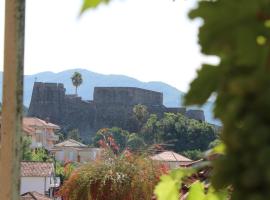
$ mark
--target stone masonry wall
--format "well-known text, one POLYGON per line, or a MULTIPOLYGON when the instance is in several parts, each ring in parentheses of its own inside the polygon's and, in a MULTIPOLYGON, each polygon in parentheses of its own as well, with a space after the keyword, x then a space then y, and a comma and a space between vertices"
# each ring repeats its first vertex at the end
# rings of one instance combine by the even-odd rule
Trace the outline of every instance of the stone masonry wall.
POLYGON ((48 119, 52 122, 61 126, 64 132, 76 128, 80 130, 81 135, 86 141, 90 139, 89 135, 93 134, 101 128, 117 126, 130 131, 134 131, 137 129, 137 125, 132 113, 133 107, 138 104, 142 104, 147 106, 149 112, 157 114, 160 118, 165 112, 181 113, 191 118, 198 120, 204 121, 204 113, 200 110, 190 110, 186 111, 186 108, 168 108, 163 105, 163 93, 143 89, 130 87, 96 87, 94 90, 94 97, 93 101, 86 101, 75 95, 66 95, 64 85, 55 83, 47 83, 35 82, 30 105, 28 115, 44 119, 48 119))

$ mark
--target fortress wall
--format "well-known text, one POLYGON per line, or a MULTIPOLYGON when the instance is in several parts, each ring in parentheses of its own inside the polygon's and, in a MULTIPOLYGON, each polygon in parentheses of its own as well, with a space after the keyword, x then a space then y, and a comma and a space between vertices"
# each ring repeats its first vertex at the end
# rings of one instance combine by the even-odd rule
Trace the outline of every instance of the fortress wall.
POLYGON ((186 112, 186 116, 189 118, 201 121, 205 121, 205 117, 204 112, 203 110, 189 110, 186 112))
POLYGON ((158 92, 151 91, 137 88, 127 87, 96 87, 94 90, 94 101, 98 104, 104 104, 102 105, 111 104, 132 105, 140 104, 149 105, 162 105, 163 103, 163 94, 158 92))
POLYGON ((132 107, 130 106, 124 105, 104 106, 99 106, 97 103, 96 121, 95 126, 97 129, 104 128, 109 128, 114 126, 121 127, 124 129, 128 129, 129 126, 127 122, 132 115, 132 107))
POLYGON ((162 103, 163 101, 163 97, 162 93, 141 89, 137 88, 127 87, 96 87, 94 91, 94 101, 96 104, 97 113, 96 116, 96 125, 97 129, 105 127, 110 127, 117 126, 132 131, 136 130, 136 127, 132 126, 137 123, 133 118, 133 109, 134 105, 141 104, 146 105, 151 113, 155 113, 159 114, 163 111, 163 107, 162 103))
POLYGON ((175 108, 169 107, 171 108, 166 108, 166 111, 164 112, 175 113, 180 113, 184 115, 186 114, 186 108, 184 107, 173 107, 175 108))
POLYGON ((133 106, 139 104, 147 105, 149 113, 154 113, 161 117, 166 112, 181 113, 186 115, 187 117, 202 121, 206 120, 205 119, 203 110, 187 110, 184 108, 166 108, 163 104, 163 93, 138 88, 126 87, 98 87, 94 89, 94 101, 86 101, 75 95, 65 95, 66 91, 63 84, 51 83, 44 83, 36 82, 34 85, 28 116, 34 116, 43 119, 49 118, 50 121, 61 126, 64 132, 77 128, 80 130, 81 136, 85 139, 90 139, 90 134, 94 134, 98 129, 103 128, 116 126, 131 131, 136 131, 138 125, 136 120, 133 115, 133 106))
POLYGON ((75 128, 79 129, 80 132, 82 137, 84 138, 88 137, 89 139, 89 135, 94 126, 94 124, 96 113, 96 108, 94 102, 90 102, 82 101, 80 97, 74 96, 76 97, 66 96, 65 95, 65 100, 63 106, 62 115, 62 119, 64 126, 66 130, 64 131, 68 131, 75 128))
POLYGON ((61 120, 61 116, 60 114, 62 111, 62 102, 64 101, 65 91, 63 84, 51 83, 46 83, 36 82, 34 84, 32 96, 28 114, 30 116, 38 117, 42 119, 44 119, 48 118, 53 122, 57 122, 61 120))

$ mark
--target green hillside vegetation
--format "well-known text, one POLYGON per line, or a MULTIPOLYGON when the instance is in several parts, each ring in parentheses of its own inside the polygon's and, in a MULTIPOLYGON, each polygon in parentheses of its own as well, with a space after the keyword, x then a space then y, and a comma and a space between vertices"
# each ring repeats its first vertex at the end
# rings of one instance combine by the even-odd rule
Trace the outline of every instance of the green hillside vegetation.
POLYGON ((153 114, 148 117, 143 124, 140 130, 136 133, 131 133, 118 127, 109 128, 105 128, 98 131, 93 139, 94 146, 99 146, 102 139, 110 140, 110 137, 114 139, 116 144, 118 145, 119 153, 127 148, 133 151, 145 151, 154 145, 158 145, 162 148, 167 150, 171 150, 177 152, 181 152, 189 157, 193 158, 197 158, 204 151, 208 149, 210 143, 214 141, 219 137, 218 133, 213 126, 209 124, 204 122, 200 122, 186 117, 181 114, 165 113, 164 117, 160 118, 153 114))

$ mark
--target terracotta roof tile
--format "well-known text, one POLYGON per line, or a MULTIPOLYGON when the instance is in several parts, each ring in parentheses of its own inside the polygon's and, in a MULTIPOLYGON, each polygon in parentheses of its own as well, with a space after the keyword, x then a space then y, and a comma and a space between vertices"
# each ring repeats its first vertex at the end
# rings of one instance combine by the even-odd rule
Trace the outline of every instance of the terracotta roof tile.
POLYGON ((87 145, 85 145, 77 141, 72 139, 67 139, 69 140, 66 140, 62 142, 55 145, 55 147, 87 147, 87 145))
POLYGON ((28 161, 24 161, 22 162, 21 163, 21 176, 24 177, 46 177, 51 176, 51 175, 54 171, 54 167, 53 163, 49 162, 40 162, 28 161))
POLYGON ((151 157, 151 159, 160 161, 175 162, 191 162, 193 161, 183 156, 172 151, 164 151, 164 152, 157 154, 151 157))
POLYGON ((23 120, 23 126, 26 127, 36 127, 34 126, 40 127, 44 127, 44 126, 55 129, 59 129, 61 128, 57 125, 49 122, 48 123, 45 121, 41 119, 33 117, 24 117, 23 120))

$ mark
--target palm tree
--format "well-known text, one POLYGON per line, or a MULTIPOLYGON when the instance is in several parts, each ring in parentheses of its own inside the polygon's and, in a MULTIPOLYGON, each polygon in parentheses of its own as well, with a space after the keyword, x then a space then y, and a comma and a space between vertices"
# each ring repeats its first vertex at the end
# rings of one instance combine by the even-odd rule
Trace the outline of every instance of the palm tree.
POLYGON ((82 75, 78 72, 74 72, 74 73, 71 78, 73 86, 75 87, 75 93, 77 96, 77 89, 83 82, 82 75))

